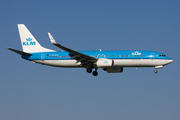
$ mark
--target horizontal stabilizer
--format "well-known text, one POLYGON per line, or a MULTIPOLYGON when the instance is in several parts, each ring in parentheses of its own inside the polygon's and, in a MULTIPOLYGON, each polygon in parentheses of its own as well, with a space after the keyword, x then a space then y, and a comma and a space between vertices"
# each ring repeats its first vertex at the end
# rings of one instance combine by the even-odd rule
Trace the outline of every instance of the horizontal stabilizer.
POLYGON ((31 54, 17 50, 10 48, 6 48, 12 51, 17 53, 18 54, 23 55, 32 56, 32 54, 31 54))

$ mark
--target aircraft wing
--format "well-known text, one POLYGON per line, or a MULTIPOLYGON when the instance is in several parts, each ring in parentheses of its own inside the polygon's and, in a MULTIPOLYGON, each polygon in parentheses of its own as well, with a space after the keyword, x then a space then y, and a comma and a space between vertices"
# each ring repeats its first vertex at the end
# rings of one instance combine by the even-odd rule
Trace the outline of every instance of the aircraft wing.
POLYGON ((57 43, 49 32, 48 33, 49 37, 52 44, 68 52, 69 52, 69 57, 70 55, 71 59, 76 59, 78 64, 78 62, 81 62, 81 65, 88 65, 88 64, 96 62, 98 59, 85 54, 79 52, 66 47, 61 45, 57 43))

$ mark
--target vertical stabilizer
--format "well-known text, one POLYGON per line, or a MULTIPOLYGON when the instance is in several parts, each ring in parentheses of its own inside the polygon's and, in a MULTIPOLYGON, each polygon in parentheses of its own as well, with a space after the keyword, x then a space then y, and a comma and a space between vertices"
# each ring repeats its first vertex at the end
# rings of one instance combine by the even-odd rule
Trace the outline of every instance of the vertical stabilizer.
POLYGON ((18 24, 18 28, 20 36, 22 47, 24 52, 32 53, 39 52, 52 52, 55 50, 52 50, 42 47, 30 32, 26 27, 24 24, 18 24))

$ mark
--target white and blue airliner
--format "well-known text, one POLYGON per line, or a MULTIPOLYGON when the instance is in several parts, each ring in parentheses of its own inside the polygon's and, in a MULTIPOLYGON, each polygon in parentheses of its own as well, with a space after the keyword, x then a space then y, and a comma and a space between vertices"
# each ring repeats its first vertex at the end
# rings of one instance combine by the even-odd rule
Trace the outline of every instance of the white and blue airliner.
POLYGON ((100 68, 101 68, 109 73, 119 73, 123 72, 123 68, 126 67, 153 67, 155 68, 154 72, 156 73, 159 72, 155 69, 162 68, 164 66, 173 62, 173 60, 162 53, 151 51, 132 50, 126 51, 123 50, 119 51, 76 51, 74 50, 61 45, 56 42, 50 33, 48 33, 51 43, 56 46, 62 49, 64 51, 57 51, 49 49, 42 47, 26 27, 24 24, 18 24, 18 28, 20 36, 23 51, 16 50, 11 48, 8 48, 8 49, 21 55, 22 58, 24 59, 32 62, 50 66, 58 67, 75 68, 85 68, 88 73, 92 73, 95 76, 99 75, 97 71, 99 67, 100 68), (95 70, 92 72, 93 68, 95 70))

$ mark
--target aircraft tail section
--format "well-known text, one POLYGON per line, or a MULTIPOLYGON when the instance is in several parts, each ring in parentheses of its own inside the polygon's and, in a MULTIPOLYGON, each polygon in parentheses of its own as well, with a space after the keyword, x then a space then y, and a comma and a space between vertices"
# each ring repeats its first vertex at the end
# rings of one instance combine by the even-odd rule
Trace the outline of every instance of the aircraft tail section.
POLYGON ((18 28, 20 36, 22 47, 23 48, 23 52, 31 53, 42 52, 52 52, 55 50, 52 50, 42 47, 30 32, 26 27, 24 24, 18 24, 18 28))

